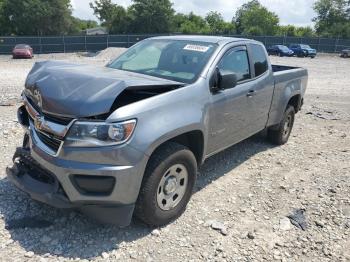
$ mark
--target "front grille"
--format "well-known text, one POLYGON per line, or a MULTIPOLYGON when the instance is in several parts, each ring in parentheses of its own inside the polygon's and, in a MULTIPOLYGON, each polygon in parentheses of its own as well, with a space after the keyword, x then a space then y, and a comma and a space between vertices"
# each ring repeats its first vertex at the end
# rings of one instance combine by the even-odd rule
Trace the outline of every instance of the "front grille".
POLYGON ((57 123, 63 125, 67 125, 73 120, 72 118, 62 117, 57 116, 45 113, 43 114, 46 120, 57 123))
MULTIPOLYGON (((32 127, 39 140, 48 148, 54 152, 56 154, 58 151, 62 142, 59 138, 49 133, 43 131, 37 130, 34 123, 35 121, 31 115, 27 113, 27 116, 29 119, 32 127)), ((69 118, 59 117, 53 115, 47 114, 42 114, 40 110, 36 105, 30 98, 26 97, 28 101, 29 104, 34 108, 38 115, 40 113, 44 116, 45 120, 62 125, 66 126, 73 120, 69 118)))
POLYGON ((37 131, 37 135, 41 141, 42 142, 48 147, 55 152, 57 152, 61 144, 61 141, 53 137, 49 136, 37 131))
POLYGON ((26 98, 30 104, 37 112, 41 112, 41 110, 35 102, 34 104, 34 102, 30 97, 26 96, 26 98))
POLYGON ((73 119, 73 118, 66 117, 56 116, 52 114, 44 113, 42 111, 38 106, 30 97, 26 96, 27 99, 30 104, 37 112, 42 114, 45 118, 46 119, 50 121, 54 122, 58 124, 64 125, 68 125, 73 119))

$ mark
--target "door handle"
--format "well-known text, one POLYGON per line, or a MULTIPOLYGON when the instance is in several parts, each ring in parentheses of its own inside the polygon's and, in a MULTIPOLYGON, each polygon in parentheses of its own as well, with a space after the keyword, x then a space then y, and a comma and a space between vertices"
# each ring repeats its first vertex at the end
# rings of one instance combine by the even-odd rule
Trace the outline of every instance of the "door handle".
POLYGON ((255 95, 256 91, 254 90, 250 90, 247 94, 246 96, 249 97, 253 97, 255 95))

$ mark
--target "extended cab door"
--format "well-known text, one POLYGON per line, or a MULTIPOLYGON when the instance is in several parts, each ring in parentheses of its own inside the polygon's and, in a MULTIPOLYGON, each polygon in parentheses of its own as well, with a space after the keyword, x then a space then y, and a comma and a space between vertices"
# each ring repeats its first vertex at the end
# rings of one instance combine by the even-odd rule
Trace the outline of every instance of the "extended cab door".
POLYGON ((236 86, 231 88, 211 93, 211 102, 208 109, 209 117, 208 143, 207 148, 207 154, 210 155, 235 143, 249 136, 253 119, 251 115, 252 111, 249 107, 251 106, 249 95, 254 91, 255 84, 252 81, 252 72, 249 60, 248 52, 246 44, 241 46, 237 46, 227 50, 216 65, 218 69, 230 71, 236 73, 238 82, 236 86))
POLYGON ((252 86, 251 88, 252 92, 248 97, 248 102, 250 114, 251 131, 255 133, 263 130, 266 126, 272 100, 274 88, 274 79, 271 66, 268 59, 267 54, 263 45, 259 44, 252 43, 248 45, 249 57, 251 63, 252 78, 251 82, 252 86))

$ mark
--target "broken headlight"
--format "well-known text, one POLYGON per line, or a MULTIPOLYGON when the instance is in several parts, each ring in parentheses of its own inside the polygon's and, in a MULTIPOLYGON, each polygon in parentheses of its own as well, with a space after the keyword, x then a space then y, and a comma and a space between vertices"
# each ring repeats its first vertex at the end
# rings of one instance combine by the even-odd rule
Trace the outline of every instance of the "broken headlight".
POLYGON ((108 146, 121 144, 126 142, 131 136, 133 132, 136 125, 136 120, 130 120, 122 122, 115 123, 97 122, 92 122, 78 121, 73 124, 69 131, 65 140, 65 144, 68 146, 85 147, 108 146))

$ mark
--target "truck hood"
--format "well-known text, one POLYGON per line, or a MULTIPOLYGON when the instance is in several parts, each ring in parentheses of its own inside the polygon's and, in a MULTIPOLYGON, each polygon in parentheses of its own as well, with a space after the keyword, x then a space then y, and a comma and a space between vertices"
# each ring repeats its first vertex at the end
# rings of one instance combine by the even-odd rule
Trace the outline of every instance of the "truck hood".
POLYGON ((79 65, 56 61, 46 61, 35 63, 26 80, 24 93, 37 108, 46 113, 74 118, 96 116, 108 113, 111 109, 116 99, 124 90, 133 88, 137 89, 144 88, 144 89, 158 87, 179 87, 184 85, 183 83, 126 71, 118 70, 106 67, 97 67, 86 65, 79 65))

